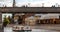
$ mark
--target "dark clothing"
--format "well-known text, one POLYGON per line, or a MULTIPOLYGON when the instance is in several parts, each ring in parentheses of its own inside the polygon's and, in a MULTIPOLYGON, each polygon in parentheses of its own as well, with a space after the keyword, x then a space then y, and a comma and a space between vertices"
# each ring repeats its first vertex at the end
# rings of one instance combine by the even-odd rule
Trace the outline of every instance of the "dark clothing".
POLYGON ((22 24, 22 19, 18 20, 18 23, 21 24, 22 24))
POLYGON ((23 20, 19 15, 18 23, 21 24, 22 24, 22 20, 23 20))
POLYGON ((6 27, 8 23, 9 22, 3 22, 3 27, 6 27))

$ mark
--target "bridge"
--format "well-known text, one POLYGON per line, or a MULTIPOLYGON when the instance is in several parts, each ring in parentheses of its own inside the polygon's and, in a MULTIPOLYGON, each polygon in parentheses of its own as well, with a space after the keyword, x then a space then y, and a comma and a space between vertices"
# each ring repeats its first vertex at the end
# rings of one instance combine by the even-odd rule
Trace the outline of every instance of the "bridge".
POLYGON ((18 13, 25 13, 26 18, 29 15, 32 14, 33 15, 34 14, 60 13, 60 7, 0 7, 0 22, 2 22, 2 15, 3 13, 10 13, 13 14, 14 17, 14 14, 16 14, 16 13, 18 14, 18 13), (27 16, 26 16, 27 15, 27 16))

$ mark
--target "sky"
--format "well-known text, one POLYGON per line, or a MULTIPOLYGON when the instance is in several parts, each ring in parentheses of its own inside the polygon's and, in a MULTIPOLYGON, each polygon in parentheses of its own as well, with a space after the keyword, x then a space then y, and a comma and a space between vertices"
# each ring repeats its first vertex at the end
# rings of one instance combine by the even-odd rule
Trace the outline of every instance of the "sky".
MULTIPOLYGON (((51 7, 52 5, 56 5, 56 7, 59 3, 60 6, 60 0, 15 0, 16 2, 16 6, 21 7, 23 5, 28 5, 30 7, 41 7, 42 5, 42 3, 44 3, 44 7, 51 7), (29 5, 27 4, 30 3, 29 5), (58 3, 57 5, 55 4, 58 3)), ((1 6, 6 5, 8 7, 12 7, 13 0, 0 0, 0 7, 3 7, 1 6)))

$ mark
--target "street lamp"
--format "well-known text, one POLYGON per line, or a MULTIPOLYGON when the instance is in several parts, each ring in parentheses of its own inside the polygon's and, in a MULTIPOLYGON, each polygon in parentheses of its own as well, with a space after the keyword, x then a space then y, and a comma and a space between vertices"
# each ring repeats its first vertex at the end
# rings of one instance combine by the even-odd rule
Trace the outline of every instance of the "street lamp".
POLYGON ((13 6, 14 8, 16 3, 15 0, 13 0, 13 6))

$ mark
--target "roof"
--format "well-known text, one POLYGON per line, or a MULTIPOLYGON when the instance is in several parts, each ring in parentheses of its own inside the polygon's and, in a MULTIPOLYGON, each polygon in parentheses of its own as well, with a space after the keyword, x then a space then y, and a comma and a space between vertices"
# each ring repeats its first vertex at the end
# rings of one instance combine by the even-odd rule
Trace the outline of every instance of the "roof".
POLYGON ((48 13, 54 12, 52 13, 58 13, 59 12, 60 14, 60 7, 3 7, 5 8, 1 7, 0 8, 0 12, 32 12, 37 13, 35 12, 40 13, 45 13, 43 12, 48 13))

